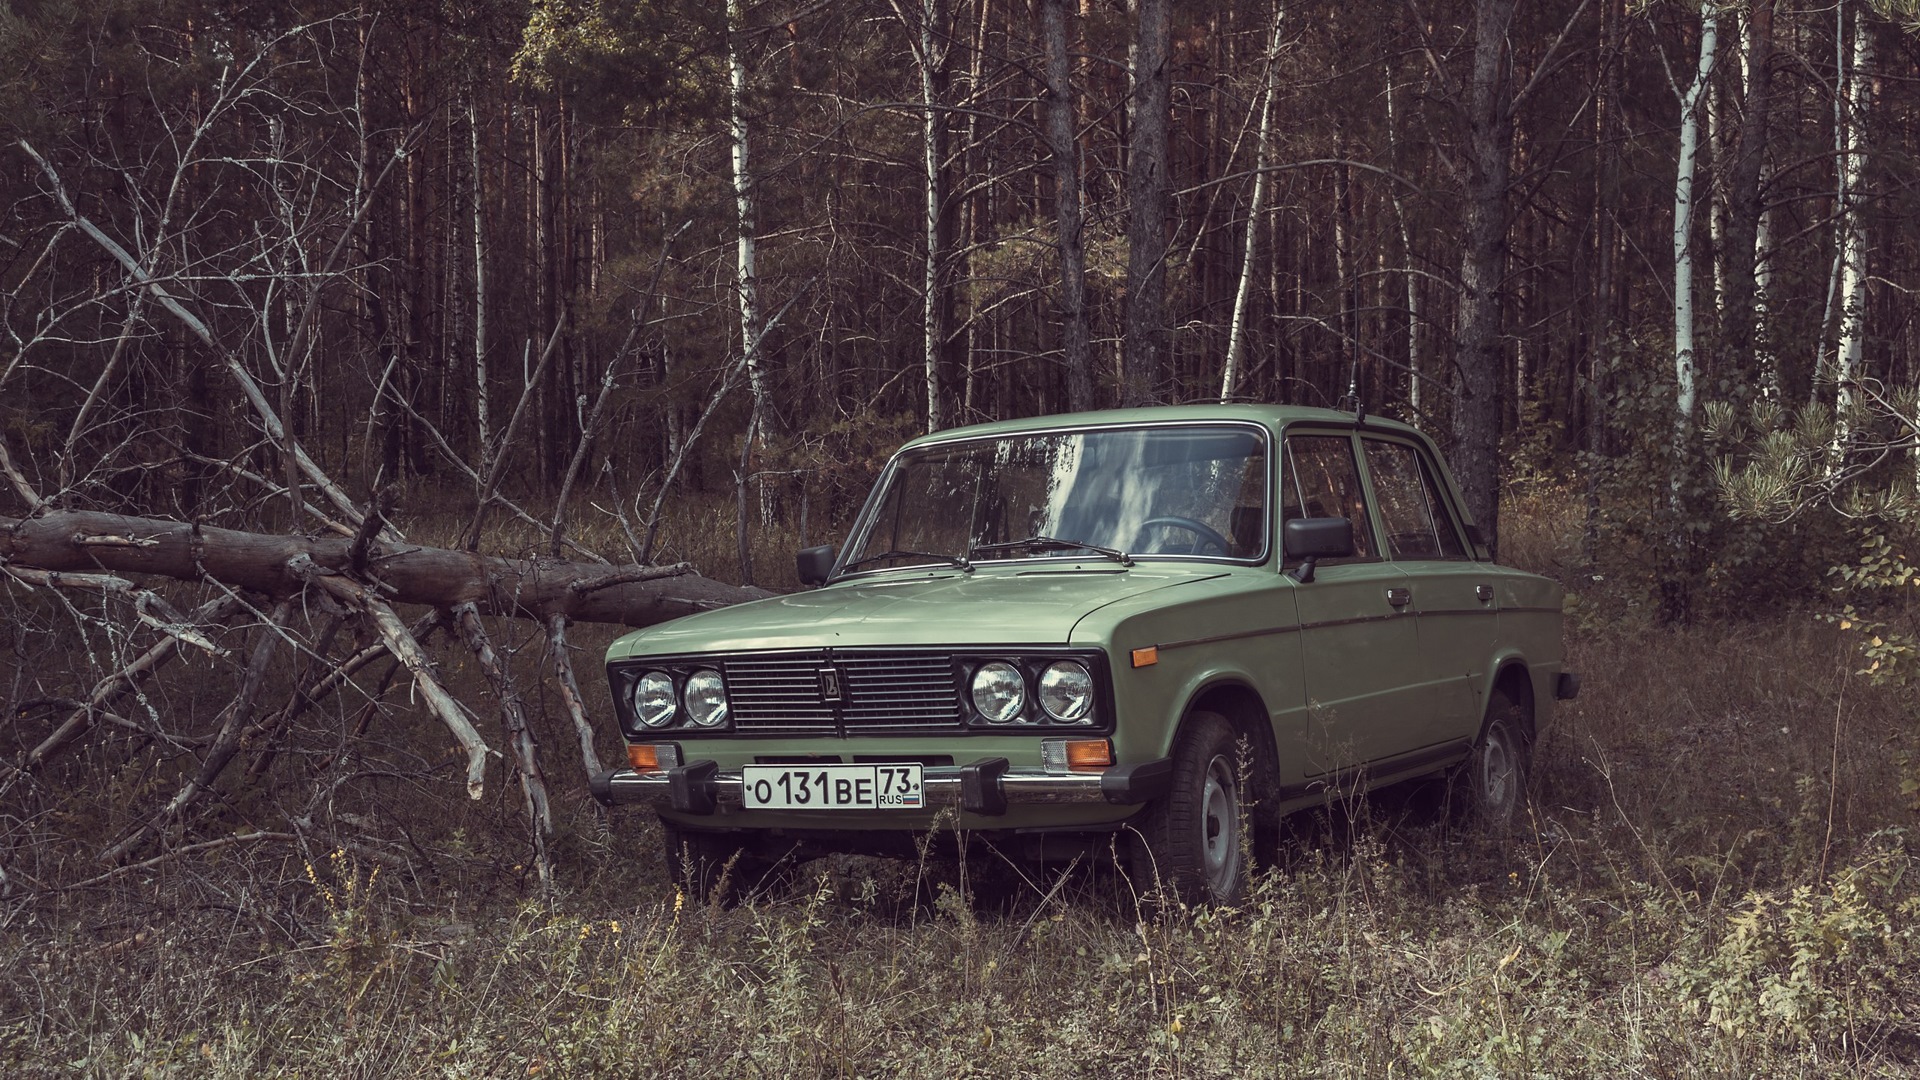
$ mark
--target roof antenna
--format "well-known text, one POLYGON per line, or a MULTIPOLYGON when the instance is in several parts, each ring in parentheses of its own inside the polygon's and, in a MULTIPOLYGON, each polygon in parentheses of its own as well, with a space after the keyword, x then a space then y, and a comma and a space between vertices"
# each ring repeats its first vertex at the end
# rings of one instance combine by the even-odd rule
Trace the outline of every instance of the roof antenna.
POLYGON ((1345 394, 1337 403, 1338 411, 1353 411, 1355 424, 1363 423, 1366 415, 1366 407, 1359 394, 1358 380, 1359 370, 1359 358, 1356 354, 1350 367, 1349 385, 1345 394))

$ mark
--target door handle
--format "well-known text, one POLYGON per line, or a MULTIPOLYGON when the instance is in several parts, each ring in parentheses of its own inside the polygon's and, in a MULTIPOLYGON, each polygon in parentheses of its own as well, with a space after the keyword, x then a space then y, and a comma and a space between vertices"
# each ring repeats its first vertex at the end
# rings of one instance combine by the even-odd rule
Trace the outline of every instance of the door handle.
POLYGON ((1478 599, 1483 602, 1490 602, 1494 596, 1494 592, 1491 586, 1483 583, 1476 585, 1475 592, 1478 599))
POLYGON ((1391 587, 1386 590, 1386 600, 1394 607, 1403 607, 1410 603, 1412 595, 1410 588, 1391 587))

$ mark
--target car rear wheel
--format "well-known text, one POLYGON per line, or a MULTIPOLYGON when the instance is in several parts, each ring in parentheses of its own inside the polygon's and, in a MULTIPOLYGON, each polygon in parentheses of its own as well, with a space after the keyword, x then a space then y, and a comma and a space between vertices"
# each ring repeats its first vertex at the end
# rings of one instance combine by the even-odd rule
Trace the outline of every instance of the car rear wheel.
POLYGON ((1464 808, 1479 828, 1496 836, 1511 831, 1525 814, 1530 766, 1530 750, 1526 735, 1527 710, 1501 689, 1491 695, 1484 730, 1472 753, 1453 778, 1453 790, 1464 797, 1464 808))
POLYGON ((1189 716, 1175 741, 1171 785, 1167 793, 1143 810, 1134 860, 1135 876, 1155 891, 1190 904, 1234 904, 1244 895, 1248 874, 1246 816, 1242 798, 1236 736, 1232 725, 1217 713, 1197 712, 1189 716))

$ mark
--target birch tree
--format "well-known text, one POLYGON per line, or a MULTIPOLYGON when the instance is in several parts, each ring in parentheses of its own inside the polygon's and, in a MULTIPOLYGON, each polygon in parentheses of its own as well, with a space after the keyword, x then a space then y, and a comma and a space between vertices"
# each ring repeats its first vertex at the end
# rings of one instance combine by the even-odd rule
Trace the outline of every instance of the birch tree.
POLYGON ((1255 172, 1249 203, 1240 271, 1235 292, 1220 391, 1222 402, 1232 400, 1244 363, 1248 308, 1258 264, 1258 240, 1270 182, 1268 172, 1272 162, 1271 150, 1274 102, 1278 85, 1278 59, 1284 23, 1285 0, 1276 0, 1266 54, 1256 138, 1255 172))
POLYGON ((1857 7, 1853 14, 1852 57, 1846 71, 1841 119, 1842 143, 1837 259, 1840 303, 1839 328, 1835 346, 1833 376, 1835 387, 1835 432, 1831 458, 1836 467, 1844 455, 1849 436, 1855 392, 1854 383, 1860 374, 1866 314, 1866 247, 1864 173, 1868 149, 1867 129, 1871 90, 1869 83, 1873 54, 1870 15, 1857 7))
POLYGON ((1761 307, 1762 283, 1770 269, 1763 251, 1765 228, 1764 171, 1768 152, 1773 48, 1774 0, 1752 0, 1741 22, 1739 60, 1741 116, 1730 159, 1724 171, 1727 213, 1724 241, 1725 284, 1721 323, 1727 353, 1743 372, 1756 373, 1763 387, 1773 386, 1777 380, 1770 358, 1755 354, 1756 319, 1761 307))
POLYGON ((764 440, 767 389, 761 350, 761 328, 758 286, 757 233, 754 179, 749 158, 749 119, 746 104, 748 76, 744 52, 746 29, 741 0, 728 0, 728 122, 731 145, 731 181, 736 208, 735 265, 741 348, 751 396, 751 410, 742 439, 742 452, 736 479, 737 524, 736 547, 743 582, 753 583, 753 571, 748 540, 749 522, 747 491, 755 451, 764 440))
MULTIPOLYGON (((1695 76, 1681 98, 1678 164, 1674 192, 1672 247, 1674 262, 1673 310, 1674 338, 1675 414, 1673 439, 1676 463, 1685 458, 1696 405, 1695 312, 1693 292, 1694 264, 1695 187, 1702 122, 1703 104, 1717 56, 1719 6, 1711 0, 1702 7, 1702 27, 1695 76)), ((1673 484, 1677 496, 1681 476, 1676 465, 1673 484)))

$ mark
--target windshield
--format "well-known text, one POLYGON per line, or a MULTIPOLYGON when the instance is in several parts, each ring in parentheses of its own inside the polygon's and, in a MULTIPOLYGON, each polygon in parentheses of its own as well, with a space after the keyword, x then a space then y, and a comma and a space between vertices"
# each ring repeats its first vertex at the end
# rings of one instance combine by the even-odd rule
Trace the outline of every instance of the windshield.
POLYGON ((900 456, 868 514, 856 527, 845 569, 877 569, 900 566, 1068 556, 1108 558, 1125 565, 1138 556, 1188 556, 1255 561, 1266 552, 1266 451, 1263 433, 1247 426, 1216 424, 1018 435, 927 447, 900 456))

